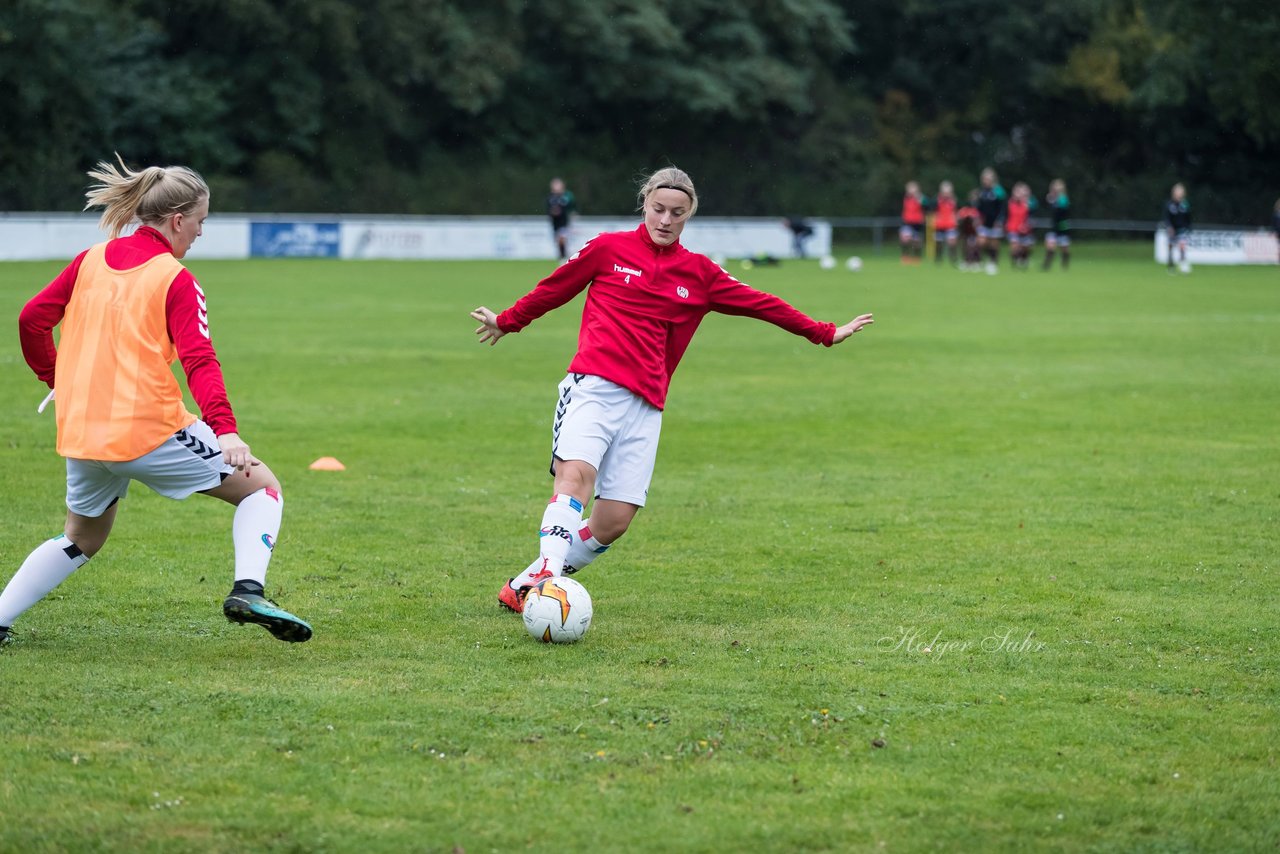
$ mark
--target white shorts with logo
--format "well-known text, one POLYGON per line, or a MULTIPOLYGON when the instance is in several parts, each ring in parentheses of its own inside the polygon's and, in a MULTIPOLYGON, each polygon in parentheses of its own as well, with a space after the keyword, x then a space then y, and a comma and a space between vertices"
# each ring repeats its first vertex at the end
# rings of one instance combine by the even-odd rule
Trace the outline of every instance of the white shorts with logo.
POLYGON ((628 389, 594 375, 570 373, 560 385, 553 426, 553 459, 583 461, 597 469, 596 497, 644 506, 652 477, 660 434, 662 411, 628 389))
POLYGON ((95 518, 102 515, 115 501, 124 497, 132 480, 140 481, 164 497, 184 499, 194 493, 217 487, 235 469, 224 462, 222 452, 212 429, 202 421, 198 420, 188 427, 180 430, 154 450, 134 460, 119 462, 67 459, 67 507, 78 515, 95 518))

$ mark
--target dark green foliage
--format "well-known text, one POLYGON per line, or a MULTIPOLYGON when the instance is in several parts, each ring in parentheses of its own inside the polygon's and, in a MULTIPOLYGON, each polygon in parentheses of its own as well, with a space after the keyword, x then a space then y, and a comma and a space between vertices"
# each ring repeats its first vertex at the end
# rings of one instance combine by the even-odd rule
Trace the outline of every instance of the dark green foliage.
POLYGON ((450 213, 535 212, 552 172, 567 177, 585 213, 620 213, 631 208, 629 182, 642 171, 672 161, 692 171, 705 197, 704 211, 722 214, 893 214, 903 181, 917 177, 930 189, 947 177, 964 193, 983 165, 995 165, 1008 182, 1023 178, 1040 194, 1053 176, 1067 179, 1079 216, 1151 216, 1174 180, 1188 182, 1200 221, 1264 222, 1280 183, 1280 64, 1273 59, 1280 18, 1253 2, 1063 0, 1047 7, 938 0, 774 0, 724 4, 719 0, 493 0, 464 4, 407 0, 192 0, 181 8, 99 0, 12 0, 0 14, 0 209, 68 209, 78 205, 85 167, 116 150, 137 163, 190 162, 210 178, 218 210, 450 213))

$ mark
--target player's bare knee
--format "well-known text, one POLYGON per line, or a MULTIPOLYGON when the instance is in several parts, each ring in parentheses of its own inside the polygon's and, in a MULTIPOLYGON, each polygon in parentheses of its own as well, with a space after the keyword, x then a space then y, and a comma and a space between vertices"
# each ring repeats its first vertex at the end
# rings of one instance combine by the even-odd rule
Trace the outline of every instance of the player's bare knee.
POLYGON ((608 523, 598 527, 592 525, 592 532, 596 539, 604 545, 612 545, 618 541, 626 532, 629 528, 630 520, 620 520, 608 523))
POLYGON ((65 537, 87 558, 93 557, 104 546, 110 531, 105 532, 97 531, 68 521, 64 529, 65 537))
POLYGON ((272 489, 278 494, 283 490, 279 480, 269 468, 263 463, 258 466, 254 467, 254 485, 260 489, 272 489))

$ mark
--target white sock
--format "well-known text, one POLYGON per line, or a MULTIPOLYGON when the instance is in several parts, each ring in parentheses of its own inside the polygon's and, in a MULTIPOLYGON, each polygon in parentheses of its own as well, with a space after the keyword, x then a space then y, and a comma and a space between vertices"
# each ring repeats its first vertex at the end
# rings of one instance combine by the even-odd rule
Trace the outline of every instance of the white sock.
POLYGON ((550 571, 554 576, 560 576, 574 537, 572 533, 581 527, 583 504, 568 494, 553 494, 544 513, 540 530, 540 557, 528 569, 509 582, 513 589, 531 586, 533 577, 545 569, 550 571))
POLYGON ((78 568, 89 560, 65 535, 59 535, 36 548, 26 559, 0 595, 0 626, 11 626, 15 619, 50 592, 78 568))
POLYGON ((605 552, 610 546, 601 543, 594 537, 589 526, 590 518, 583 520, 583 524, 575 536, 565 561, 564 573, 569 574, 574 573, 584 568, 605 552))
POLYGON ((237 506, 233 521, 233 537, 235 556, 235 580, 251 580, 265 586, 266 572, 280 527, 282 516, 282 497, 277 489, 265 488, 246 496, 237 506))
MULTIPOLYGON (((583 569, 607 550, 609 546, 600 543, 590 532, 590 518, 584 520, 581 527, 574 537, 563 564, 562 574, 571 574, 583 569)), ((522 573, 509 583, 514 590, 533 585, 535 576, 541 573, 544 565, 544 558, 540 556, 522 573)))

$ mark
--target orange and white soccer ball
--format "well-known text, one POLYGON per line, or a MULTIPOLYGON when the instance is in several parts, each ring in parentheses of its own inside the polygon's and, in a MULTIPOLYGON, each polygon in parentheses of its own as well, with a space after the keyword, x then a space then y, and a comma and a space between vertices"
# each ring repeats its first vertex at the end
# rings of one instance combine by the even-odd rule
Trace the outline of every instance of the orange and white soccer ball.
POLYGON ((531 636, 537 640, 550 643, 570 643, 578 640, 585 634, 591 623, 593 611, 591 598, 584 586, 570 578, 562 576, 544 580, 529 590, 524 601, 522 614, 525 627, 531 636))

